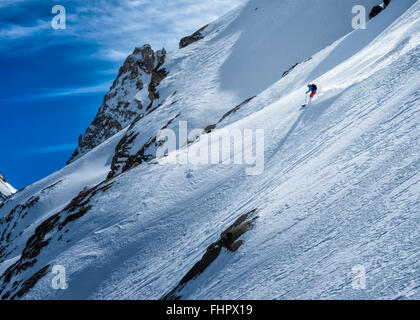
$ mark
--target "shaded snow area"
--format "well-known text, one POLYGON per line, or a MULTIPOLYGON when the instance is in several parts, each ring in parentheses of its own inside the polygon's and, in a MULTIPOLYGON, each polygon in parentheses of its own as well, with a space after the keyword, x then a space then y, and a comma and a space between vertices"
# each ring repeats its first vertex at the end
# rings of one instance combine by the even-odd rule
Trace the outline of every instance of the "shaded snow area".
MULTIPOLYGON (((313 0, 309 10, 306 1, 252 0, 204 28, 200 40, 167 55, 164 66, 169 75, 160 83, 158 107, 59 171, 10 197, 0 209, 0 296, 4 299, 384 299, 419 299, 420 264, 419 235, 420 150, 419 131, 420 1, 394 0, 384 11, 368 22, 366 30, 353 30, 351 8, 361 1, 313 0), (199 154, 210 144, 216 150, 216 135, 224 136, 233 131, 264 129, 264 142, 253 139, 247 142, 253 151, 263 147, 264 161, 257 175, 246 174, 251 165, 244 163, 183 164, 180 159, 199 154), (170 129, 179 134, 180 121, 188 121, 188 129, 201 128, 197 138, 177 141, 180 149, 160 158, 150 157, 159 145, 155 138, 159 129, 170 129), (65 268, 67 290, 55 290, 51 284, 55 265, 65 268), (310 105, 303 109, 307 83, 316 83, 320 90, 310 105)), ((378 1, 362 1, 369 10, 378 1)), ((233 156, 242 151, 232 149, 233 156)))

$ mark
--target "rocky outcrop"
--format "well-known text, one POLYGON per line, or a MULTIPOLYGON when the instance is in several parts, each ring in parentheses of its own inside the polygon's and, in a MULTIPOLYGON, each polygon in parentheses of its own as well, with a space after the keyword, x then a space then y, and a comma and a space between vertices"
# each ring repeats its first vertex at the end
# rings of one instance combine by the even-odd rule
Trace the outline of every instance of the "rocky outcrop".
MULTIPOLYGON (((35 273, 29 278, 23 282, 22 286, 20 288, 14 295, 9 298, 13 300, 17 297, 21 297, 26 293, 42 278, 46 275, 51 265, 47 265, 45 266, 35 273)), ((7 293, 4 297, 4 299, 8 298, 8 297, 7 293)))
POLYGON ((381 12, 390 4, 391 0, 386 0, 382 3, 384 4, 374 6, 371 11, 369 15, 369 19, 373 19, 376 16, 381 12))
POLYGON ((14 299, 23 295, 27 292, 44 276, 49 268, 48 264, 24 280, 25 276, 21 274, 34 267, 38 262, 38 258, 44 247, 46 247, 53 241, 63 241, 63 236, 68 232, 67 225, 82 217, 89 212, 92 206, 90 203, 93 197, 99 192, 105 192, 112 187, 113 182, 104 182, 90 189, 84 189, 61 211, 54 214, 37 226, 32 236, 27 241, 18 261, 11 265, 0 277, 0 295, 2 300, 7 299, 14 299))
POLYGON ((159 92, 158 92, 157 88, 161 82, 163 80, 167 77, 168 73, 166 69, 161 67, 164 63, 166 54, 166 51, 162 52, 158 52, 157 61, 157 66, 152 69, 151 72, 151 79, 148 88, 148 97, 150 101, 149 105, 147 106, 146 111, 149 111, 153 106, 154 101, 160 98, 159 92))
MULTIPOLYGON (((123 137, 116 147, 114 156, 111 165, 111 169, 106 179, 111 179, 117 175, 137 166, 143 163, 151 160, 156 158, 156 153, 155 155, 156 148, 160 146, 160 142, 157 140, 157 136, 152 137, 135 153, 131 155, 133 143, 139 134, 129 130, 127 134, 123 137)), ((164 130, 176 119, 181 115, 177 113, 177 115, 168 121, 160 130, 164 130)), ((139 116, 139 119, 135 122, 131 125, 133 126, 143 118, 139 116)))
POLYGON ((181 290, 192 280, 196 279, 201 274, 216 260, 223 248, 235 253, 240 248, 243 243, 243 240, 238 240, 241 236, 252 228, 258 216, 252 217, 258 209, 255 209, 240 216, 234 223, 221 233, 220 238, 215 242, 209 245, 205 253, 202 257, 187 273, 181 280, 175 288, 162 297, 162 300, 177 300, 182 298, 181 290))
POLYGON ((190 35, 185 37, 180 40, 179 47, 181 49, 186 47, 191 44, 200 40, 204 38, 204 35, 201 33, 209 26, 207 25, 190 35))
POLYGON ((380 5, 375 5, 377 6, 374 6, 369 14, 369 19, 371 19, 378 15, 384 8, 380 5))
POLYGON ((35 206, 41 198, 38 196, 32 196, 25 202, 16 206, 5 216, 0 218, 0 260, 7 258, 10 252, 8 250, 11 244, 15 239, 19 238, 22 234, 21 230, 17 231, 16 227, 21 220, 25 218, 29 214, 29 210, 35 206))
POLYGON ((159 99, 159 93, 157 88, 162 80, 169 74, 163 66, 165 62, 166 54, 165 48, 155 52, 150 45, 146 45, 140 48, 136 48, 120 68, 118 75, 109 91, 104 97, 103 103, 91 125, 87 129, 84 136, 80 136, 78 146, 68 163, 69 163, 91 150, 127 126, 140 115, 145 113, 147 109, 152 108, 155 101, 159 99), (147 106, 146 110, 142 106, 147 106))

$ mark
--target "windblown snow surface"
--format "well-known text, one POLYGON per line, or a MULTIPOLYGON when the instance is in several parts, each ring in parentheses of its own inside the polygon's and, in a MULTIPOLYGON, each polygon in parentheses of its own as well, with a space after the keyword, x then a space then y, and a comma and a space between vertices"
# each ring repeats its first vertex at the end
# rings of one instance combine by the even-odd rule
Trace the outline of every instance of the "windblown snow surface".
MULTIPOLYGON (((122 131, 62 170, 14 195, 0 209, 0 232, 10 233, 9 240, 2 236, 0 244, 0 297, 10 298, 21 288, 27 287, 15 298, 32 299, 159 299, 172 290, 227 228, 241 215, 256 209, 254 227, 241 236, 242 246, 235 252, 222 248, 221 253, 205 271, 176 291, 181 299, 419 299, 419 243, 419 194, 420 190, 419 131, 420 2, 413 0, 393 0, 386 10, 369 22, 366 30, 351 30, 351 8, 360 1, 313 0, 309 11, 306 1, 252 0, 208 26, 203 39, 185 48, 169 54, 165 65, 170 73, 160 86, 163 105, 142 121, 122 131), (212 133, 202 135, 196 141, 166 157, 143 163, 102 183, 103 188, 89 196, 87 212, 74 220, 62 221, 63 228, 54 227, 45 234, 43 245, 36 249, 36 259, 23 269, 31 237, 42 222, 62 210, 84 188, 89 189, 106 179, 118 141, 131 130, 139 134, 130 148, 135 152, 170 119, 181 114, 169 127, 177 130, 178 120, 188 121, 189 129, 202 128, 215 123, 228 111, 252 96, 257 96, 222 121, 212 133), (198 154, 207 146, 207 138, 217 134, 226 135, 234 129, 264 129, 264 144, 248 141, 253 150, 264 147, 264 163, 258 167, 262 174, 247 175, 248 164, 175 164, 175 160, 198 154), (56 264, 66 268, 67 290, 54 290, 50 284, 55 275, 50 271, 56 264), (302 110, 307 83, 318 84, 319 93, 310 106, 302 110), (354 268, 367 272, 365 289, 353 288, 354 268), (301 62, 286 75, 281 75, 297 62, 301 62), (47 271, 34 278, 45 266, 47 271)), ((362 1, 369 10, 377 1, 362 1)))

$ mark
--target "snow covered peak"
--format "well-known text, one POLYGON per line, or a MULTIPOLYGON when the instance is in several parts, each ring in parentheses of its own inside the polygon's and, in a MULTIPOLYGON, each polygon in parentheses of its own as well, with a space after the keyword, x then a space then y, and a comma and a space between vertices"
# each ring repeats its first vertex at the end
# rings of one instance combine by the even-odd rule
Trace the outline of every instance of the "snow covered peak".
POLYGON ((144 45, 142 48, 135 48, 133 53, 127 57, 108 93, 104 97, 103 103, 91 125, 87 129, 85 135, 79 137, 79 143, 78 147, 74 152, 69 163, 80 157, 123 129, 139 116, 144 115, 146 111, 150 109, 158 95, 155 88, 166 75, 166 71, 161 67, 165 60, 166 54, 166 49, 159 50, 155 52, 150 45, 144 45))
POLYGON ((0 203, 13 194, 16 193, 17 190, 8 183, 0 171, 0 203))

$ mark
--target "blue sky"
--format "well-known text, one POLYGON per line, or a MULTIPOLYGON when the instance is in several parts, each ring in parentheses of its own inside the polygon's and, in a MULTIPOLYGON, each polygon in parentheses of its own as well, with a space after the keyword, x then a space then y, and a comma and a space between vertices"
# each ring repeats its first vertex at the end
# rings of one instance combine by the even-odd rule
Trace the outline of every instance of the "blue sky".
POLYGON ((135 47, 148 43, 155 48, 165 47, 168 51, 176 50, 180 38, 194 31, 245 1, 245 0, 69 0, 56 1, 35 0, 0 0, 0 104, 1 116, 0 139, 0 170, 16 188, 21 188, 42 178, 62 167, 68 159, 76 146, 78 137, 92 121, 108 89, 118 72, 118 68, 135 47), (51 27, 52 7, 57 4, 66 7, 66 30, 56 30, 51 27))

